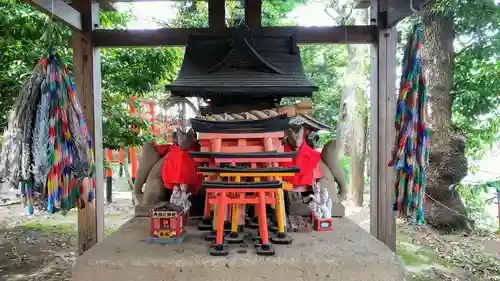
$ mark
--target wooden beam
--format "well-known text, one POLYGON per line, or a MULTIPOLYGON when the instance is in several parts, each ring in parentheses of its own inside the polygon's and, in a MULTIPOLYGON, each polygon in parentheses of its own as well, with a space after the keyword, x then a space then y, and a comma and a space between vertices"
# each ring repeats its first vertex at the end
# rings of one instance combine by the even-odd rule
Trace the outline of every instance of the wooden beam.
MULTIPOLYGON (((397 35, 396 28, 388 29, 379 28, 378 42, 374 46, 372 52, 372 67, 371 96, 370 100, 371 104, 370 133, 371 153, 370 157, 371 175, 370 186, 371 190, 370 217, 370 230, 371 234, 387 245, 391 250, 395 251, 396 245, 396 238, 395 215, 392 209, 392 205, 394 198, 394 191, 393 182, 395 178, 393 169, 388 167, 395 135, 393 123, 394 119, 396 103, 396 69, 397 35)), ((387 0, 381 0, 378 6, 381 11, 386 9, 387 0)), ((373 19, 377 13, 376 12, 371 14, 373 19)))
POLYGON ((246 25, 250 27, 250 29, 257 29, 261 27, 262 23, 261 24, 262 18, 262 5, 261 0, 246 0, 244 1, 244 5, 245 21, 246 25))
POLYGON ((387 0, 388 4, 387 11, 387 22, 386 27, 391 28, 397 25, 400 21, 409 16, 413 15, 416 11, 420 11, 430 0, 387 0))
MULTIPOLYGON (((110 2, 105 0, 101 0, 99 3, 100 9, 104 11, 108 11, 117 12, 116 8, 112 5, 114 4, 110 2)), ((64 2, 68 4, 68 5, 72 7, 72 0, 64 0, 64 2)))
POLYGON ((37 9, 49 15, 52 15, 56 18, 75 30, 82 30, 82 18, 80 13, 68 4, 61 0, 26 0, 24 1, 30 4, 37 9))
POLYGON ((285 35, 296 34, 298 44, 373 44, 376 40, 376 26, 364 25, 351 25, 349 26, 315 27, 263 27, 255 34, 272 35, 285 35))
MULTIPOLYGON (((386 21, 385 26, 388 28, 395 26, 402 20, 418 11, 422 10, 431 0, 388 0, 388 7, 386 17, 386 21)), ((371 0, 355 0, 354 4, 356 9, 364 9, 368 8, 373 5, 371 0)))
MULTIPOLYGON (((132 47, 155 46, 183 46, 187 45, 189 34, 222 35, 231 35, 232 29, 226 28, 220 32, 211 31, 207 28, 160 28, 162 29, 140 30, 112 30, 98 29, 93 32, 94 43, 96 47, 132 47)), ((376 26, 368 26, 345 26, 323 27, 263 27, 254 34, 271 35, 287 35, 296 34, 298 44, 370 44, 376 42, 376 26)))
POLYGON ((208 3, 209 28, 210 30, 217 31, 223 30, 226 26, 225 21, 225 0, 209 0, 208 3))
POLYGON ((71 46, 73 49, 73 72, 78 96, 81 103, 89 132, 92 139, 96 166, 96 175, 95 173, 96 187, 95 198, 92 203, 87 202, 86 207, 78 212, 78 253, 82 254, 104 238, 104 188, 102 132, 101 94, 100 67, 100 57, 99 50, 93 47, 92 36, 93 29, 97 27, 99 22, 98 18, 99 6, 91 0, 74 0, 72 4, 82 15, 82 32, 73 32, 71 40, 71 46))

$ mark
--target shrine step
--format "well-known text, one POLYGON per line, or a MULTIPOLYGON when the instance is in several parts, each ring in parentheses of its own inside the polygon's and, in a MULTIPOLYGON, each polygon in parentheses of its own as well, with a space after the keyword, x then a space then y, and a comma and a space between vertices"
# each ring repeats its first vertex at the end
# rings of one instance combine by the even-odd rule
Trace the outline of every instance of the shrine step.
POLYGON ((257 158, 261 159, 268 158, 272 159, 281 158, 296 158, 297 152, 267 152, 242 153, 226 153, 206 152, 190 151, 189 153, 191 157, 196 158, 222 158, 226 159, 239 158, 249 158, 247 159, 257 158))
POLYGON ((232 188, 237 189, 239 188, 244 189, 253 188, 257 189, 262 188, 262 189, 277 188, 282 188, 283 183, 278 181, 274 181, 252 182, 238 182, 240 183, 234 182, 212 181, 206 181, 202 183, 203 187, 213 189, 222 188, 220 189, 232 188))
POLYGON ((218 168, 202 167, 198 167, 198 172, 213 173, 253 173, 266 174, 293 173, 297 173, 301 171, 298 167, 276 168, 254 168, 256 169, 248 168, 218 168))

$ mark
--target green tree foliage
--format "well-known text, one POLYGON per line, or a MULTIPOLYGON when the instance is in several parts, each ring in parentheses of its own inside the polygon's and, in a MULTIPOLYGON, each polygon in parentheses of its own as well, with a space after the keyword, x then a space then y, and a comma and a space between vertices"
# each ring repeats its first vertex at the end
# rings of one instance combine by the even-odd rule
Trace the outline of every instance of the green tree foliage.
MULTIPOLYGON (((143 142, 153 140, 149 131, 150 123, 140 118, 131 115, 126 103, 130 103, 130 99, 136 97, 140 98, 149 97, 157 93, 155 86, 173 81, 181 60, 181 50, 177 48, 136 48, 132 49, 107 49, 102 51, 103 103, 103 109, 104 147, 112 149, 141 145, 143 142)), ((137 110, 139 116, 142 110, 139 103, 135 102, 130 104, 137 110)))
MULTIPOLYGON (((47 24, 47 16, 33 9, 30 5, 14 0, 0 0, 0 7, 0 109, 0 128, 1 132, 5 128, 9 110, 17 96, 24 82, 31 74, 33 68, 38 61, 47 51, 47 46, 44 40, 40 40, 44 37, 47 24)), ((70 34, 70 30, 59 25, 54 26, 52 39, 58 51, 65 61, 71 61, 71 55, 67 45, 67 39, 70 34)))
POLYGON ((500 129, 500 84, 499 80, 500 74, 500 5, 492 0, 468 0, 459 2, 455 12, 456 25, 455 31, 461 46, 456 53, 454 75, 454 101, 453 110, 455 122, 463 132, 467 135, 469 144, 468 152, 471 156, 480 157, 493 141, 498 140, 500 129))
MULTIPOLYGON (((104 147, 113 149, 137 145, 152 138, 147 132, 150 125, 146 121, 130 115, 127 105, 131 97, 147 97, 157 93, 157 85, 172 81, 179 67, 181 59, 181 50, 177 48, 136 48, 134 49, 103 49, 101 53, 102 81, 102 94, 104 147)), ((43 39, 49 22, 47 16, 28 5, 16 0, 1 0, 0 5, 0 69, 0 92, 2 96, 0 100, 0 129, 4 128, 7 114, 23 83, 29 76, 34 65, 41 57, 47 53, 47 42, 43 39)), ((52 42, 71 70, 72 62, 72 51, 67 44, 72 32, 61 24, 52 24, 53 28, 52 37, 52 42)), ((131 17, 124 13, 112 12, 101 12, 101 26, 107 27, 124 28, 131 17)), ((137 109, 140 115, 140 108, 139 104, 134 104, 137 109)))
POLYGON ((500 73, 500 2, 493 0, 437 0, 434 8, 436 12, 453 12, 455 20, 455 35, 457 46, 455 57, 453 97, 453 118, 456 125, 468 137, 468 155, 474 158, 481 158, 493 142, 499 140, 500 128, 500 85, 499 81, 500 73))
POLYGON ((461 197, 464 201, 468 214, 469 219, 475 224, 475 229, 486 230, 496 229, 497 219, 491 216, 488 211, 491 205, 497 202, 497 196, 496 194, 500 192, 500 177, 498 179, 475 183, 463 184, 459 184, 457 187, 461 197))
POLYGON ((170 23, 162 23, 165 25, 173 27, 182 27, 186 28, 191 27, 197 27, 199 28, 204 27, 208 27, 208 6, 207 2, 203 1, 193 1, 185 0, 176 2, 174 7, 178 10, 176 18, 170 23))
MULTIPOLYGON (((195 1, 186 0, 182 1, 178 1, 175 6, 178 10, 177 16, 173 22, 168 24, 168 26, 177 27, 208 27, 208 6, 207 2, 201 1, 195 1)), ((287 14, 295 8, 297 4, 306 2, 302 0, 285 1, 277 0, 264 0, 262 3, 262 26, 278 26, 288 24, 284 20, 287 14)), ((242 20, 244 16, 244 0, 226 0, 226 26, 237 26, 242 20)))
POLYGON ((301 53, 304 69, 314 85, 318 86, 318 91, 314 94, 313 99, 314 108, 313 117, 322 122, 333 127, 337 126, 340 104, 340 94, 342 85, 340 82, 344 75, 345 68, 347 64, 347 51, 345 46, 337 45, 310 45, 301 47, 301 53))
POLYGON ((305 3, 307 1, 299 0, 291 1, 269 0, 264 0, 262 3, 262 26, 278 26, 287 25, 291 22, 285 22, 284 20, 289 12, 290 12, 299 4, 305 3))

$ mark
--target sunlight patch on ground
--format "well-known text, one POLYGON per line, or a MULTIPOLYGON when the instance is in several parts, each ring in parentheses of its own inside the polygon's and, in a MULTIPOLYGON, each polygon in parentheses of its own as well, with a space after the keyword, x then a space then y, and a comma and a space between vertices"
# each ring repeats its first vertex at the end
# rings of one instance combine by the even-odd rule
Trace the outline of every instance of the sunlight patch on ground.
POLYGON ((405 242, 398 241, 397 246, 397 254, 401 257, 404 262, 405 266, 418 266, 427 265, 432 262, 433 258, 433 253, 422 248, 405 242))
POLYGON ((428 270, 434 268, 444 269, 447 265, 446 261, 439 259, 434 249, 424 245, 416 245, 414 242, 410 241, 408 237, 398 232, 397 237, 396 253, 400 256, 408 270, 411 272, 416 272, 428 270))

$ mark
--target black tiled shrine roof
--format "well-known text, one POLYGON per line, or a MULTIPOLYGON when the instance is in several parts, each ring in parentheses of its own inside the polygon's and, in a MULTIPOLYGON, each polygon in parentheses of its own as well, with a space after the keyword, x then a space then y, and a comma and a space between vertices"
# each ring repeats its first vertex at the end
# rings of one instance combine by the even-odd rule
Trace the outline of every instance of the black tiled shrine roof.
POLYGON ((173 95, 182 96, 210 97, 216 95, 271 96, 275 97, 294 96, 310 96, 318 88, 310 83, 304 72, 299 51, 293 36, 253 36, 246 34, 234 36, 190 35, 181 70, 176 81, 166 87, 173 95))

